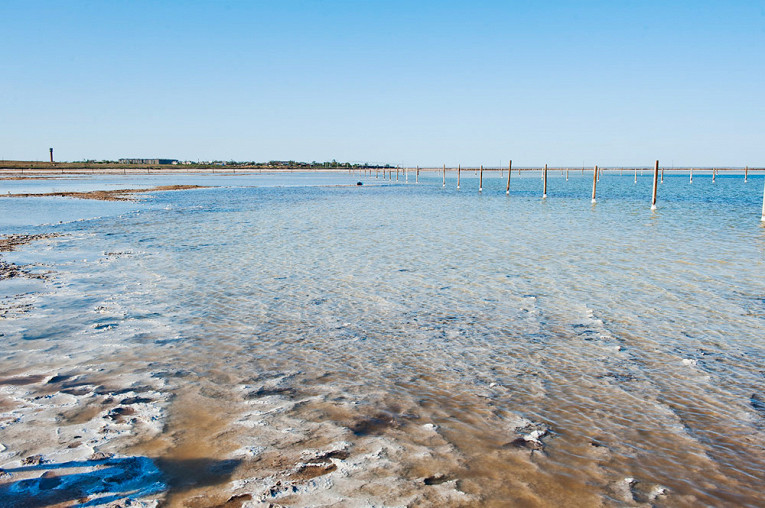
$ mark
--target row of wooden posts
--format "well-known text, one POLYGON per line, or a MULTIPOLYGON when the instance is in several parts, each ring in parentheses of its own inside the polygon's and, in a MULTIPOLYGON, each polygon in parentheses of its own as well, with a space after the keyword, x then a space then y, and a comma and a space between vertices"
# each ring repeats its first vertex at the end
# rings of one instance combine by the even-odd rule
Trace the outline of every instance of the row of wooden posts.
MULTIPOLYGON (((658 183, 663 183, 664 179, 664 167, 659 173, 659 161, 656 159, 653 170, 653 181, 651 199, 651 210, 657 210, 657 201, 658 183)), ((593 171, 593 177, 592 196, 591 203, 596 204, 596 190, 602 169, 595 165, 593 171)), ((547 182, 548 166, 546 163, 542 171, 543 189, 542 199, 547 199, 547 182)), ((506 194, 509 195, 510 191, 510 184, 512 169, 512 161, 509 161, 506 185, 506 194)), ((479 187, 479 192, 483 192, 483 173, 484 169, 482 165, 480 166, 479 187)), ((461 189, 461 165, 458 165, 457 172, 457 189, 461 189)), ((763 191, 763 199, 762 216, 761 221, 765 223, 765 185, 763 191)), ((446 166, 443 164, 442 173, 442 186, 446 187, 446 166)), ((420 169, 418 165, 415 170, 416 183, 419 183, 419 177, 420 169)), ((744 182, 748 182, 748 165, 744 173, 744 182)), ((717 169, 712 169, 712 181, 716 180, 717 169)), ((396 167, 396 181, 399 181, 399 176, 400 168, 396 167)), ((693 167, 690 170, 690 182, 693 183, 693 167)), ((392 169, 388 169, 388 178, 392 181, 392 169)), ((404 169, 405 180, 408 182, 408 170, 404 169)), ((566 181, 569 175, 569 169, 565 169, 566 181)), ((375 178, 379 178, 379 169, 376 171, 375 178)), ((635 182, 637 182, 637 167, 635 170, 635 182)), ((385 169, 383 169, 383 179, 385 176, 385 169)), ((518 175, 522 171, 518 168, 518 175)))

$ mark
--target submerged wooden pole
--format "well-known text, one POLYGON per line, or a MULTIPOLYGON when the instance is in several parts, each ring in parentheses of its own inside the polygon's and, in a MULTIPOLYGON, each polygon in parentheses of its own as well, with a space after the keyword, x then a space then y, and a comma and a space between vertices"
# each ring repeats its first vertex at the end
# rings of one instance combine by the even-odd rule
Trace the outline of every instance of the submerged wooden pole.
POLYGON ((746 166, 745 169, 745 178, 744 182, 746 183, 748 179, 748 166, 746 166))
POLYGON ((445 187, 445 163, 443 166, 443 181, 442 186, 445 187))
POLYGON ((547 178, 548 166, 549 165, 545 164, 543 172, 543 199, 546 199, 547 195, 547 178))
POLYGON ((690 183, 693 183, 693 168, 690 168, 690 183))
POLYGON ((598 165, 594 166, 593 175, 593 176, 592 198, 591 203, 596 203, 596 187, 597 181, 598 165))
POLYGON ((655 162, 653 179, 652 200, 651 210, 656 210, 657 187, 658 181, 659 162, 657 159, 655 162))
POLYGON ((637 181, 637 168, 635 168, 634 177, 634 182, 636 185, 637 181))
POLYGON ((569 179, 569 170, 567 167, 565 171, 566 181, 570 180, 569 179))
POLYGON ((481 164, 480 168, 479 187, 479 192, 482 192, 482 183, 483 171, 483 167, 481 164))
POLYGON ((416 183, 419 183, 419 166, 416 166, 416 183))
POLYGON ((506 188, 506 194, 509 195, 510 181, 511 176, 512 160, 509 161, 508 174, 506 188))
POLYGON ((664 177, 664 167, 662 167, 661 170, 661 178, 660 183, 663 183, 664 177))
POLYGON ((458 166, 458 174, 457 189, 460 189, 461 170, 461 166, 459 163, 458 166))
POLYGON ((712 182, 715 182, 716 178, 716 170, 717 169, 713 168, 712 173, 712 182))
POLYGON ((405 182, 408 183, 408 168, 406 167, 404 168, 405 178, 405 182))
POLYGON ((399 168, 397 165, 396 170, 396 181, 400 180, 399 179, 399 168))

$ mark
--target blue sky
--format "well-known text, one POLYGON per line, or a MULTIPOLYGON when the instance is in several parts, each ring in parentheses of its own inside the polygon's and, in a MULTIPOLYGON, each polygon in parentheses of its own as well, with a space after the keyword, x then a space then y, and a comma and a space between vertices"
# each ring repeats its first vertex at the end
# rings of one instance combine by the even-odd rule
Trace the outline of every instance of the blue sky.
POLYGON ((512 158, 516 165, 649 165, 657 158, 667 165, 765 165, 765 1, 418 1, 68 1, 2 0, 0 14, 0 159, 45 159, 51 145, 59 160, 165 157, 187 159, 378 161, 412 165, 500 164, 512 158))

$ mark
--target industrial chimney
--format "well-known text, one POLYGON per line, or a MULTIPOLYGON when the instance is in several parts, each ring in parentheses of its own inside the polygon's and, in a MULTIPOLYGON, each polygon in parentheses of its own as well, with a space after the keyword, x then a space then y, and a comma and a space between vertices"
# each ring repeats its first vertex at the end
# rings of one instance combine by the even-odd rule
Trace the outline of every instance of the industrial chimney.
POLYGON ((53 148, 49 148, 50 156, 50 162, 52 163, 54 162, 53 155, 53 148))

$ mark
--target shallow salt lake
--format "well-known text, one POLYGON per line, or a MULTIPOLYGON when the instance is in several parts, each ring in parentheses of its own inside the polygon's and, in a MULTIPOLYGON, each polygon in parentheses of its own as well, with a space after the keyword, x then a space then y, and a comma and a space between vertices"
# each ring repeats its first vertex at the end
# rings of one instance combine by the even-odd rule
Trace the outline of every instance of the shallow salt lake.
POLYGON ((440 174, 400 175, 398 182, 351 174, 85 176, 77 179, 0 181, 0 194, 147 187, 172 184, 212 185, 217 187, 139 195, 140 202, 104 202, 57 198, 0 198, 0 233, 60 233, 1 255, 35 273, 50 272, 47 280, 0 280, 0 302, 10 310, 0 322, 0 464, 0 498, 12 505, 34 495, 47 503, 97 503, 126 496, 178 506, 207 506, 225 502, 293 505, 574 506, 652 504, 674 506, 765 504, 765 393, 762 368, 765 336, 765 228, 760 221, 763 176, 695 175, 664 175, 655 212, 650 212, 651 174, 604 173, 597 186, 597 205, 590 204, 592 173, 549 171, 547 200, 538 173, 511 176, 511 195, 505 196, 505 176, 484 174, 482 194, 473 171, 462 171, 460 191, 452 171, 443 189, 440 174), (104 481, 103 465, 115 473, 104 481))

